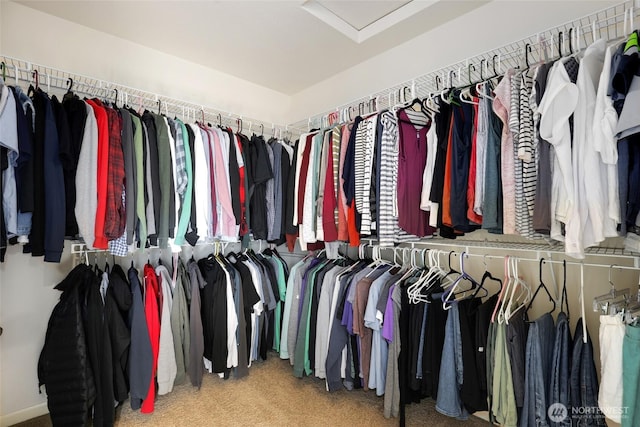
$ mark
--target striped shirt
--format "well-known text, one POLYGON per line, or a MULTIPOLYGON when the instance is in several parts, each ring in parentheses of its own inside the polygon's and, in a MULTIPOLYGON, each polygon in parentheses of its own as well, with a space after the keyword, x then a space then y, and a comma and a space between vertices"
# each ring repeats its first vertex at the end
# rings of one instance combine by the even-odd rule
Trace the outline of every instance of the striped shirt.
POLYGON ((355 145, 354 149, 355 155, 354 169, 355 183, 355 205, 358 212, 362 214, 363 212, 364 197, 365 191, 364 185, 365 167, 365 154, 368 122, 364 120, 359 123, 359 124, 356 130, 355 145))
MULTIPOLYGON (((372 227, 372 216, 370 192, 372 183, 374 159, 375 135, 377 120, 377 114, 361 122, 365 124, 364 145, 363 157, 361 160, 363 164, 363 169, 362 186, 360 190, 356 186, 356 195, 360 195, 362 198, 360 202, 362 207, 361 214, 362 214, 360 231, 362 235, 370 235, 372 227)), ((360 162, 356 145, 356 164, 360 162)), ((358 179, 358 175, 356 175, 356 180, 358 179)))
MULTIPOLYGON (((332 131, 332 151, 333 167, 332 174, 333 172, 334 194, 338 199, 340 182, 339 175, 339 168, 341 145, 341 126, 336 126, 332 131)), ((338 225, 339 219, 338 209, 336 208, 334 212, 334 218, 336 226, 338 225)))
POLYGON ((522 170, 523 190, 526 208, 528 212, 529 218, 533 216, 536 183, 537 177, 537 169, 535 160, 536 156, 536 148, 534 137, 534 130, 533 113, 530 102, 530 98, 533 87, 533 78, 534 70, 530 70, 522 74, 522 80, 520 88, 520 142, 518 148, 518 157, 522 162, 522 170))
POLYGON ((520 141, 520 89, 522 78, 522 73, 518 72, 511 76, 511 87, 509 125, 511 131, 513 143, 513 152, 510 154, 513 156, 515 185, 515 227, 516 233, 525 236, 527 235, 526 218, 524 214, 525 207, 522 178, 522 161, 518 158, 518 154, 520 141))
POLYGON ((380 114, 379 120, 382 124, 382 131, 380 147, 380 194, 378 218, 378 234, 380 246, 392 246, 397 242, 403 242, 418 238, 416 236, 412 236, 401 230, 398 224, 397 203, 398 149, 399 138, 397 117, 394 113, 387 111, 380 114))

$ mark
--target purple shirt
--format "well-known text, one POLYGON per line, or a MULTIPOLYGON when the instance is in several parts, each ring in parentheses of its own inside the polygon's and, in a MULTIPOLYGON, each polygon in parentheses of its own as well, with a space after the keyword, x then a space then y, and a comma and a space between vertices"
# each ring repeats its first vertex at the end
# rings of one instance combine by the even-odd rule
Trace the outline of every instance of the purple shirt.
POLYGON ((394 309, 394 305, 392 297, 393 292, 397 284, 393 284, 389 290, 386 307, 384 314, 384 318, 382 328, 382 337, 391 343, 393 340, 393 329, 394 309))

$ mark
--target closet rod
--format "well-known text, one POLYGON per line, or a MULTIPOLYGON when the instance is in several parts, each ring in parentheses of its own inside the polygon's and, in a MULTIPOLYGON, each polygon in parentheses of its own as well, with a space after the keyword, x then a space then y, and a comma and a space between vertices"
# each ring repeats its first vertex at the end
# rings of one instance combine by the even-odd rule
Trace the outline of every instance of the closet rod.
MULTIPOLYGON (((592 268, 606 268, 635 271, 640 271, 640 266, 635 265, 631 266, 612 264, 604 264, 570 261, 556 260, 545 257, 544 262, 552 264, 563 264, 575 266, 581 266, 592 268)), ((439 249, 433 249, 441 252, 439 253, 446 254, 451 253, 455 256, 460 256, 464 253, 465 257, 471 257, 480 258, 485 260, 489 259, 504 260, 506 256, 472 253, 465 251, 450 251, 439 249)), ((380 246, 375 244, 365 243, 365 245, 371 248, 376 247, 389 250, 394 252, 394 257, 400 252, 404 253, 405 250, 414 251, 428 250, 429 248, 398 247, 380 246)), ((541 257, 533 258, 526 258, 508 255, 520 262, 532 262, 536 263, 540 262, 541 257)))
MULTIPOLYGON (((628 266, 613 264, 604 264, 588 263, 572 261, 552 260, 554 259, 544 258, 544 263, 555 264, 563 264, 577 266, 581 265, 585 267, 596 268, 609 268, 623 270, 639 271, 640 267, 634 266, 628 266)), ((467 256, 485 259, 493 259, 504 260, 505 256, 488 255, 469 253, 465 253, 465 256, 467 256)), ((541 258, 529 258, 509 257, 514 258, 519 262, 521 261, 539 263, 541 258)), ((461 256, 461 253, 457 254, 461 256)))
MULTIPOLYGON (((423 248, 446 247, 451 247, 460 248, 464 251, 468 252, 473 248, 480 250, 529 252, 552 253, 564 254, 564 246, 560 243, 552 244, 521 242, 497 241, 493 242, 485 240, 453 240, 438 238, 430 238, 416 241, 398 243, 399 247, 407 247, 419 249, 423 248)), ((640 258, 637 253, 628 251, 623 248, 617 247, 600 247, 596 246, 585 249, 585 255, 590 256, 597 256, 615 258, 631 259, 636 266, 640 267, 640 258)), ((377 239, 361 239, 361 242, 371 245, 378 245, 377 239)))
POLYGON ((299 133, 307 132, 310 127, 322 127, 323 120, 330 114, 337 114, 348 119, 348 111, 356 117, 360 105, 367 105, 373 99, 377 100, 376 111, 381 111, 392 106, 411 101, 415 98, 423 98, 444 89, 443 85, 450 88, 449 75, 455 74, 453 86, 468 84, 468 80, 479 83, 481 74, 481 64, 485 64, 482 74, 485 79, 494 76, 493 64, 495 64, 497 74, 501 75, 509 68, 521 67, 525 65, 525 53, 529 45, 532 49, 528 55, 536 60, 544 59, 546 51, 549 58, 558 57, 557 47, 559 35, 562 31, 564 41, 562 45, 564 55, 569 54, 569 37, 575 38, 572 44, 575 51, 578 47, 583 49, 597 38, 612 40, 623 37, 633 29, 625 25, 629 14, 634 19, 640 15, 640 7, 634 7, 634 1, 625 1, 618 4, 540 32, 522 39, 459 61, 371 94, 353 100, 339 106, 335 109, 326 111, 303 120, 290 124, 289 128, 294 129, 299 133), (593 35, 594 29, 598 36, 593 35))
POLYGON ((235 131, 241 130, 246 133, 258 130, 262 124, 266 138, 278 133, 282 136, 285 131, 289 131, 288 126, 243 116, 235 113, 227 112, 219 108, 210 107, 134 88, 129 86, 59 69, 10 56, 0 55, 0 59, 5 65, 7 84, 19 84, 24 87, 34 83, 33 72, 38 70, 39 86, 48 92, 53 88, 66 91, 71 83, 71 90, 85 95, 113 100, 117 97, 119 106, 125 103, 136 109, 142 107, 154 112, 170 113, 186 121, 207 121, 214 125, 221 124, 229 126, 235 131))

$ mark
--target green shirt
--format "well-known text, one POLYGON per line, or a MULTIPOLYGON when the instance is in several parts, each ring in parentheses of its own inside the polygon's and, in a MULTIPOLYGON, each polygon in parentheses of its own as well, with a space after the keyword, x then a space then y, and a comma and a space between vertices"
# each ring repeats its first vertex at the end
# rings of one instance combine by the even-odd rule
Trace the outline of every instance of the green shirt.
POLYGON ((145 177, 146 177, 144 165, 143 130, 141 120, 136 116, 132 114, 131 116, 134 126, 134 132, 133 136, 136 161, 135 160, 136 174, 136 214, 138 222, 138 228, 140 247, 143 248, 146 246, 147 236, 146 211, 145 206, 145 200, 144 196, 145 192, 145 177))

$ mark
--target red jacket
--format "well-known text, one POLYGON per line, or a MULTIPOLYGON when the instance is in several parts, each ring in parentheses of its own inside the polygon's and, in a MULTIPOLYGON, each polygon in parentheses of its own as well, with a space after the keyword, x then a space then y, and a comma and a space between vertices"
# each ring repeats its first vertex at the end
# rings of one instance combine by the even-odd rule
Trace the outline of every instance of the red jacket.
POLYGON ((147 396, 143 401, 141 408, 141 413, 152 413, 154 410, 154 404, 156 389, 156 377, 159 348, 160 330, 160 308, 162 305, 162 296, 158 280, 154 268, 148 264, 143 269, 144 274, 145 294, 145 315, 150 338, 153 358, 153 363, 152 374, 147 396))

